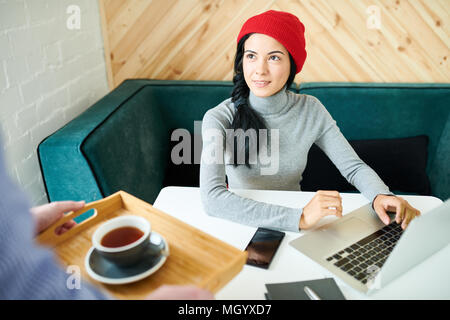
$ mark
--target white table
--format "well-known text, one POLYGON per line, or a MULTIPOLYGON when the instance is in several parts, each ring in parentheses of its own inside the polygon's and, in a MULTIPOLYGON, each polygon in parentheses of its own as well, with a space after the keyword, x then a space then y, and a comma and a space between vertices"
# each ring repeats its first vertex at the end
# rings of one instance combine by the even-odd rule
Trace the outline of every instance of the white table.
MULTIPOLYGON (((370 296, 360 293, 343 282, 327 270, 290 246, 289 242, 306 233, 303 231, 299 233, 287 232, 283 241, 268 270, 245 265, 241 272, 216 294, 216 299, 232 300, 265 299, 266 283, 291 282, 333 277, 347 299, 450 299, 450 244, 376 293, 370 296)), ((209 216, 204 212, 201 202, 199 188, 183 187, 167 187, 162 189, 153 205, 157 208, 243 251, 256 230, 256 228, 209 216)), ((276 204, 296 208, 304 207, 316 193, 310 192, 252 190, 230 190, 238 195, 258 201, 276 204)), ((413 206, 424 214, 443 203, 439 198, 424 196, 402 196, 413 206)), ((360 194, 350 193, 341 193, 343 204, 343 215, 370 202, 360 194)), ((326 217, 320 221, 319 226, 331 222, 335 217, 326 217)))

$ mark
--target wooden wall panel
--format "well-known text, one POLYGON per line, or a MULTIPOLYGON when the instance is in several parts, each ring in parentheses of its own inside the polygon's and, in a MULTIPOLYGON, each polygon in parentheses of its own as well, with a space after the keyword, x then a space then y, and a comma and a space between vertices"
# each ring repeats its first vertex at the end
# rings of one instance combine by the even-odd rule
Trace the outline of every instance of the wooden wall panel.
POLYGON ((236 46, 236 37, 242 25, 249 17, 270 9, 287 11, 297 15, 306 27, 306 41, 308 56, 302 72, 297 76, 296 81, 426 82, 450 82, 449 52, 450 42, 450 0, 227 0, 99 0, 100 4, 109 82, 111 90, 127 78, 175 79, 192 80, 232 80, 233 62, 236 46), (379 14, 380 28, 372 28, 370 22, 377 10, 379 14), (369 11, 372 5, 375 10, 369 11))

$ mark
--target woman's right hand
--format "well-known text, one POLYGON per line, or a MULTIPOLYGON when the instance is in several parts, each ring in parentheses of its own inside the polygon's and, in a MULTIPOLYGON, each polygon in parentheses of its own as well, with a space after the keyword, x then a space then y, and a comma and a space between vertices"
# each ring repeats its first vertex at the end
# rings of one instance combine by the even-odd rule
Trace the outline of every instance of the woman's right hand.
POLYGON ((318 190, 310 202, 303 208, 303 212, 300 221, 299 226, 300 230, 306 230, 314 226, 319 220, 328 215, 334 215, 338 217, 342 217, 342 199, 338 191, 328 191, 318 190))

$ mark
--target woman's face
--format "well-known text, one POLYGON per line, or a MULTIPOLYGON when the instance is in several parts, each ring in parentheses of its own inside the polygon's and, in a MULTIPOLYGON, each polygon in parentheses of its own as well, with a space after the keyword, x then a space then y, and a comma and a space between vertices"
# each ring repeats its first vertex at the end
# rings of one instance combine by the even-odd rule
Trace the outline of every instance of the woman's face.
POLYGON ((282 89, 288 80, 290 73, 290 62, 288 52, 283 45, 273 38, 264 34, 254 33, 246 41, 244 45, 243 67, 244 77, 247 84, 253 94, 259 97, 267 97, 276 93, 282 89))

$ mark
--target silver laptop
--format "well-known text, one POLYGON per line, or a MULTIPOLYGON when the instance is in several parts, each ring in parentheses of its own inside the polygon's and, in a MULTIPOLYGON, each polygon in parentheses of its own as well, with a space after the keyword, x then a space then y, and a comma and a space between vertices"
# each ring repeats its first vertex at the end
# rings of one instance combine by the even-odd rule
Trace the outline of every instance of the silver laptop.
POLYGON ((413 219, 406 230, 402 230, 400 224, 395 223, 395 214, 390 214, 391 222, 388 226, 384 225, 369 204, 345 215, 340 219, 311 231, 289 243, 293 247, 330 271, 352 287, 362 292, 370 294, 382 288, 402 274, 415 266, 450 243, 450 199, 438 207, 427 213, 413 219))

